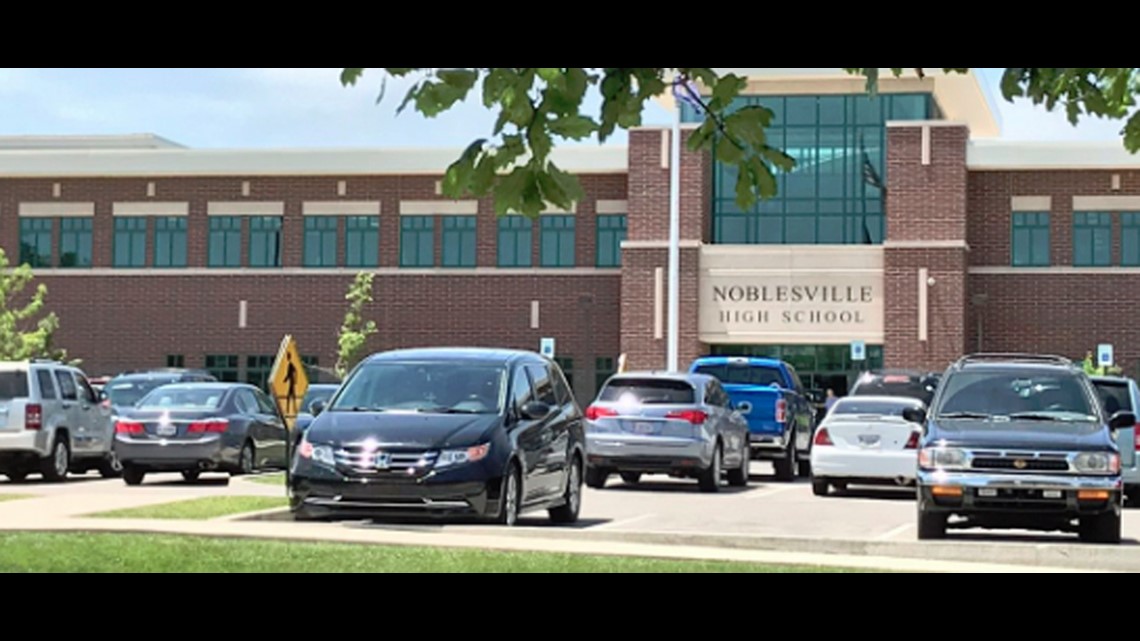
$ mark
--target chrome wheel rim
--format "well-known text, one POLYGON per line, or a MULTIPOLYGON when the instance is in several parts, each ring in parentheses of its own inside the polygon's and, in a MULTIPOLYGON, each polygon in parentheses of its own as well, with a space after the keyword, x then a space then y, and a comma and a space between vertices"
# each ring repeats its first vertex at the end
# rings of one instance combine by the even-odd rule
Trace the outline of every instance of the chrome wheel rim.
POLYGON ((516 474, 512 472, 508 476, 506 488, 505 507, 504 505, 505 515, 505 521, 506 525, 514 525, 517 519, 517 506, 518 498, 516 474))
POLYGON ((242 456, 242 461, 241 465, 243 473, 247 474, 251 474, 253 470, 253 465, 252 461, 253 453, 251 449, 247 446, 243 449, 242 456))
POLYGON ((569 490, 568 504, 572 513, 577 513, 579 509, 580 503, 581 486, 579 466, 574 464, 571 468, 569 482, 570 483, 569 490))
POLYGON ((721 465, 722 451, 719 445, 714 453, 713 462, 713 474, 712 474, 714 483, 719 485, 721 478, 721 465))
POLYGON ((66 445, 61 442, 56 445, 54 460, 54 469, 57 474, 61 476, 65 475, 68 471, 68 454, 66 445))

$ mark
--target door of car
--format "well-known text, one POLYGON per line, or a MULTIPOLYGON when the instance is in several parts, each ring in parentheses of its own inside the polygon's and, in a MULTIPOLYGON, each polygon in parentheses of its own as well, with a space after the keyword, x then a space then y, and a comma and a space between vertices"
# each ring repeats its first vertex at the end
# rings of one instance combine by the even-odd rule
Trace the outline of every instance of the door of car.
POLYGON ((562 414, 551 371, 546 364, 533 363, 526 366, 532 382, 536 400, 546 404, 551 408, 551 412, 545 417, 535 421, 539 436, 540 450, 536 480, 536 496, 540 498, 558 494, 561 486, 561 468, 557 462, 559 458, 556 452, 560 442, 559 431, 564 439, 568 436, 560 419, 562 414))
POLYGON ((288 436, 285 424, 276 405, 267 394, 257 389, 254 393, 258 406, 259 412, 258 417, 260 422, 264 425, 269 445, 266 451, 268 459, 266 464, 271 467, 285 468, 287 464, 287 453, 286 448, 288 436))
POLYGON ((522 466, 522 495, 524 503, 533 501, 543 495, 541 471, 541 459, 544 446, 541 421, 526 418, 522 413, 522 408, 535 399, 535 392, 530 378, 524 366, 516 366, 513 371, 511 386, 511 411, 510 437, 516 445, 519 460, 522 466))
POLYGON ((740 414, 732 408, 730 399, 718 380, 712 378, 705 387, 705 410, 709 413, 711 422, 715 429, 721 436, 727 451, 733 459, 747 451, 748 445, 748 427, 746 422, 740 414))
POLYGON ((89 448, 86 442, 87 436, 87 429, 82 419, 83 415, 79 408, 79 393, 75 380, 70 371, 63 369, 53 369, 52 372, 59 388, 60 396, 60 402, 57 410, 63 420, 56 424, 66 426, 71 434, 70 444, 73 454, 82 456, 88 452, 89 448))
POLYGON ((236 390, 234 394, 234 403, 241 421, 246 427, 246 436, 253 442, 255 450, 255 467, 263 467, 267 465, 268 455, 272 448, 272 441, 269 437, 269 427, 263 423, 261 416, 261 410, 252 389, 242 388, 236 390))
POLYGON ((555 403, 548 428, 551 432, 551 442, 548 449, 547 464, 552 476, 552 493, 559 496, 564 493, 568 478, 572 439, 572 431, 575 422, 582 420, 569 385, 557 364, 550 362, 545 367, 553 384, 555 403))
POLYGON ((77 406, 80 413, 80 420, 86 432, 87 453, 101 455, 110 451, 113 428, 111 424, 110 413, 108 409, 103 407, 97 394, 84 375, 76 371, 72 371, 79 397, 77 406))

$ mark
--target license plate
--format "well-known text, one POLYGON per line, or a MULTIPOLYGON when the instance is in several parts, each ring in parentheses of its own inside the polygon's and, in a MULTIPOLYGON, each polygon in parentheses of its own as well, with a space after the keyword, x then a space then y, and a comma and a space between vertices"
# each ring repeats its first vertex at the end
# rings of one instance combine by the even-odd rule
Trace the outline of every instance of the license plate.
POLYGON ((160 436, 174 436, 177 432, 177 427, 172 424, 160 424, 157 426, 156 433, 160 436))
POLYGON ((878 446, 880 439, 880 435, 860 435, 858 438, 860 445, 867 447, 878 446))
POLYGON ((634 433, 639 434, 647 435, 656 433, 656 425, 652 423, 641 422, 634 424, 633 429, 634 433))

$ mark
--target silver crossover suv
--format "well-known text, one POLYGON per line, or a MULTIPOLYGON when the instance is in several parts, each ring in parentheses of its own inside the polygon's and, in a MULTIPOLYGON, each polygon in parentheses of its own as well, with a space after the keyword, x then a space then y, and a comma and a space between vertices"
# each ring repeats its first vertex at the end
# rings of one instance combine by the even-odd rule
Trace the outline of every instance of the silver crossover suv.
POLYGON ((586 482, 589 487, 602 489, 611 474, 618 473, 626 483, 637 483, 642 474, 666 474, 676 477, 698 479, 701 491, 717 492, 724 472, 731 486, 746 486, 749 478, 749 431, 745 418, 730 406, 729 397, 717 379, 709 375, 680 373, 623 373, 610 378, 600 391, 597 400, 586 411, 587 468, 586 482))

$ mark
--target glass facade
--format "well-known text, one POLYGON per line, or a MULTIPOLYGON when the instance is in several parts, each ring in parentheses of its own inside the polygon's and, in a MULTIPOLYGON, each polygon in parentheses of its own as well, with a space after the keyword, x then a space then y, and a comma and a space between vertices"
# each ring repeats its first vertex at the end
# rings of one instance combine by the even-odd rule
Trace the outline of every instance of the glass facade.
POLYGON ((205 359, 205 366, 209 373, 222 382, 239 382, 239 377, 238 367, 239 363, 238 356, 234 355, 207 355, 205 359))
POLYGON ((338 221, 336 217, 326 216, 310 216, 305 219, 304 244, 304 267, 335 267, 337 263, 337 241, 338 221))
POLYGON ((498 218, 497 263, 498 267, 530 267, 532 263, 532 233, 533 223, 532 219, 519 215, 509 215, 498 218))
POLYGON ((401 219, 400 256, 400 267, 434 267, 434 218, 429 216, 406 216, 401 219))
MULTIPOLYGON (((881 186, 886 184, 885 149, 887 120, 927 120, 938 117, 933 99, 929 94, 880 94, 874 97, 866 95, 741 96, 734 107, 761 105, 774 111, 772 123, 766 132, 769 145, 781 149, 798 161, 792 172, 776 171, 778 194, 743 211, 735 203, 736 168, 715 162, 712 191, 713 242, 728 244, 882 244, 885 234, 885 208, 881 186)), ((694 107, 683 105, 682 117, 690 123, 704 120, 694 107)))
POLYGON ((1108 213, 1080 212, 1073 212, 1073 266, 1111 266, 1112 240, 1112 216, 1108 213))
POLYGON ((155 219, 154 238, 154 267, 185 267, 187 263, 187 222, 185 217, 164 217, 155 219))
POLYGON ((351 216, 346 218, 346 228, 345 232, 346 242, 346 266, 353 267, 376 267, 379 263, 378 257, 379 235, 379 216, 351 216))
POLYGON ((147 219, 143 217, 128 217, 114 219, 113 262, 113 267, 144 267, 146 263, 146 253, 147 219))
POLYGON ((32 267, 52 267, 52 253, 53 220, 49 218, 22 218, 20 222, 20 264, 27 264, 32 267))
POLYGON ((443 267, 476 267, 476 216, 463 216, 443 216, 442 221, 442 255, 441 259, 443 267))
POLYGON ((1050 266, 1050 218, 1048 212, 1013 212, 1012 217, 1012 228, 1011 241, 1012 265, 1016 267, 1043 266, 1050 266))
POLYGON ((67 268, 88 267, 92 266, 92 240, 93 220, 89 218, 60 218, 60 251, 59 266, 67 268))
POLYGON ((247 356, 247 361, 245 375, 245 382, 253 385, 263 390, 267 390, 267 385, 272 368, 275 359, 275 355, 258 355, 254 356, 247 356))
POLYGON ((185 360, 184 355, 167 355, 165 361, 166 367, 179 368, 185 367, 185 360))
POLYGON ((596 266, 601 268, 621 266, 621 242, 626 239, 627 229, 627 217, 623 215, 598 215, 597 219, 596 238, 596 266))

